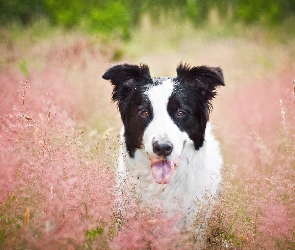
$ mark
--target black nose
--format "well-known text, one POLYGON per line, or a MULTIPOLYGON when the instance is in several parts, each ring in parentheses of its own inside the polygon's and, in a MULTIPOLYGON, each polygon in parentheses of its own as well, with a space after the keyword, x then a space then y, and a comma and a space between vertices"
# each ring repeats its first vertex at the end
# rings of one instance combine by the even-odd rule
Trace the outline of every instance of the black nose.
POLYGON ((164 156, 165 157, 170 155, 173 149, 173 147, 172 143, 168 141, 164 143, 158 143, 158 141, 157 141, 153 143, 153 151, 156 155, 160 156, 164 156))

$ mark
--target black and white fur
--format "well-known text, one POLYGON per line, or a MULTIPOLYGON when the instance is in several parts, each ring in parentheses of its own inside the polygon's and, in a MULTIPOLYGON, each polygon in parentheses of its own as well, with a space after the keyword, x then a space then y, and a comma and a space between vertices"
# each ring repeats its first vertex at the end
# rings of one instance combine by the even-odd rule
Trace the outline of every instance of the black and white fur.
POLYGON ((221 168, 223 163, 218 143, 214 138, 209 120, 209 114, 212 107, 211 101, 215 96, 217 87, 224 84, 223 74, 220 68, 206 67, 208 66, 191 67, 186 64, 180 64, 177 68, 177 77, 151 77, 148 66, 123 64, 114 66, 106 71, 102 78, 110 81, 114 87, 112 97, 113 101, 117 102, 123 123, 123 127, 121 131, 121 146, 117 169, 119 186, 123 187, 125 182, 135 187, 137 195, 144 201, 159 200, 168 214, 181 213, 186 217, 194 208, 195 199, 201 199, 205 191, 213 195, 217 194, 221 179, 221 168))

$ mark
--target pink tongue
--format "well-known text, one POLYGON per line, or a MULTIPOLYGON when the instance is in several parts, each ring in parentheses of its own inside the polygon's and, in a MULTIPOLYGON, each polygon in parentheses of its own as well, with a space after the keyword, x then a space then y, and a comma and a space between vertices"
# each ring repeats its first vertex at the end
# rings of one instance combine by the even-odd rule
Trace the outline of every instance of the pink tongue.
POLYGON ((174 172, 174 165, 172 162, 168 161, 161 161, 154 163, 152 166, 152 175, 155 182, 159 184, 166 184, 170 182, 173 176, 174 172))

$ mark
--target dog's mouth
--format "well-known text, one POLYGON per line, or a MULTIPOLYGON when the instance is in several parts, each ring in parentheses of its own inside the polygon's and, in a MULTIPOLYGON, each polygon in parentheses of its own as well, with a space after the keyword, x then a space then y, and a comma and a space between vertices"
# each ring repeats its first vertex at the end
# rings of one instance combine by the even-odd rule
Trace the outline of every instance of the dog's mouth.
POLYGON ((165 184, 169 183, 172 179, 174 174, 176 165, 178 160, 175 162, 169 161, 165 159, 164 158, 163 160, 152 162, 151 166, 152 170, 152 175, 155 182, 159 184, 165 184))
POLYGON ((166 158, 160 158, 154 159, 150 158, 152 172, 152 176, 155 182, 159 184, 167 184, 173 179, 174 173, 181 156, 183 151, 185 147, 186 142, 184 142, 183 145, 183 147, 179 156, 175 160, 171 161, 170 161, 166 158))

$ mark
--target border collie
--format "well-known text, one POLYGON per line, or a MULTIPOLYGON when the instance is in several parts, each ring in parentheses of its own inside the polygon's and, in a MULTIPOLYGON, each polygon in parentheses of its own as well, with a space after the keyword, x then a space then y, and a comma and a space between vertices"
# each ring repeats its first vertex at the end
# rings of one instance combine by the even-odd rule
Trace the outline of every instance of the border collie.
POLYGON ((123 127, 121 131, 121 145, 117 168, 118 178, 118 184, 123 190, 126 183, 134 187, 138 196, 144 202, 156 199, 161 202, 163 209, 169 214, 180 213, 187 218, 195 208, 196 199, 202 200, 203 192, 210 192, 210 195, 216 195, 221 181, 221 168, 223 163, 218 143, 214 138, 209 120, 209 114, 212 108, 211 100, 216 96, 216 88, 220 85, 224 86, 223 74, 221 68, 204 66, 192 67, 186 64, 180 64, 177 68, 177 77, 151 77, 148 66, 144 64, 138 65, 123 64, 114 66, 107 70, 102 77, 106 80, 110 80, 113 86, 112 101, 117 102, 123 123, 123 127))

